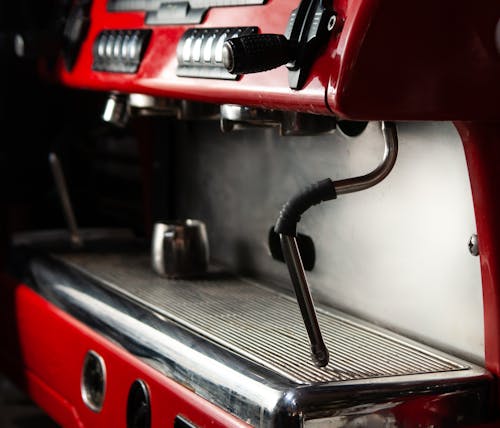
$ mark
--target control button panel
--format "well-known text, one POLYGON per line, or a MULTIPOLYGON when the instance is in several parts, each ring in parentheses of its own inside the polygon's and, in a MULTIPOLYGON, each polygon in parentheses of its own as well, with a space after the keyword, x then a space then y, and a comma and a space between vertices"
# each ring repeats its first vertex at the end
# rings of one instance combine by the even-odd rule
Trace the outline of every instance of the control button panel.
POLYGON ((136 73, 138 69, 150 38, 151 30, 105 30, 98 35, 94 43, 92 69, 96 71, 101 71, 127 73, 136 73))
POLYGON ((225 41, 230 39, 257 33, 258 27, 235 27, 233 28, 220 28, 190 29, 185 32, 180 41, 177 47, 177 55, 178 65, 176 75, 182 77, 192 77, 235 80, 240 76, 228 72, 223 63, 222 53, 225 41))

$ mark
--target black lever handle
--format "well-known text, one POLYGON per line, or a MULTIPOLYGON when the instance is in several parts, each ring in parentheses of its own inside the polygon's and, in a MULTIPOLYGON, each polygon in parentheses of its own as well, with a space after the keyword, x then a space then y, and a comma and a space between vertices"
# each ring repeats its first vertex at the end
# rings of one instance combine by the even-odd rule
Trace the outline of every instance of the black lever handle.
POLYGON ((222 60, 225 67, 231 74, 244 74, 261 72, 275 68, 288 63, 291 57, 294 43, 290 42, 284 35, 278 34, 253 34, 234 38, 228 40, 223 44, 222 60))
POLYGON ((322 47, 328 39, 330 33, 337 27, 337 19, 329 0, 302 0, 298 8, 292 11, 285 34, 255 34, 238 37, 227 40, 223 46, 223 64, 228 71, 233 74, 245 74, 266 71, 286 64, 289 72, 289 86, 293 89, 301 89, 305 83, 311 66, 322 47))

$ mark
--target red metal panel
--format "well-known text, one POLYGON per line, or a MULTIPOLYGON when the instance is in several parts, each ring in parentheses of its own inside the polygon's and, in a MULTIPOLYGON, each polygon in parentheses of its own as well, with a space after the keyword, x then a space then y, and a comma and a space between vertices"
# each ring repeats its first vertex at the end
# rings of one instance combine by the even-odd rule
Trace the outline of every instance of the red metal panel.
POLYGON ((18 367, 24 374, 23 387, 38 404, 57 421, 66 427, 80 426, 91 427, 126 427, 126 405, 129 388, 134 381, 139 378, 145 381, 149 388, 151 396, 152 420, 152 427, 161 427, 172 426, 176 415, 186 415, 189 420, 199 427, 248 427, 247 424, 208 402, 183 386, 165 377, 121 348, 107 340, 43 299, 31 289, 22 284, 18 285, 5 277, 1 281, 3 295, 10 294, 15 305, 15 319, 10 320, 10 326, 16 326, 11 332, 17 335, 19 354, 18 367), (83 403, 80 390, 80 377, 85 354, 90 348, 102 356, 106 364, 107 376, 106 394, 102 410, 98 413, 91 410, 83 403))
POLYGON ((460 122, 455 124, 463 141, 469 172, 474 204, 477 227, 482 277, 484 310, 485 347, 486 368, 496 375, 500 375, 500 265, 499 261, 500 247, 500 203, 498 182, 500 169, 500 122, 460 122))
POLYGON ((464 120, 497 119, 500 115, 500 48, 495 40, 496 27, 500 24, 500 3, 496 0, 486 0, 476 5, 467 0, 417 1, 383 0, 348 1, 347 16, 337 49, 333 53, 333 67, 327 99, 332 111, 340 115, 358 119, 404 120, 464 120))
POLYGON ((40 408, 45 409, 52 418, 64 427, 71 428, 81 428, 85 426, 79 418, 76 409, 65 398, 58 394, 38 377, 26 368, 24 375, 25 388, 32 400, 40 406, 40 408))
MULTIPOLYGON (((176 53, 177 44, 185 30, 194 26, 145 26, 143 13, 107 13, 105 0, 94 0, 91 13, 91 24, 88 36, 82 47, 80 56, 72 73, 67 72, 61 63, 59 68, 61 81, 66 85, 107 91, 117 90, 129 93, 134 92, 217 103, 231 102, 246 105, 252 105, 302 111, 328 113, 325 103, 325 92, 330 74, 328 65, 319 66, 314 69, 303 90, 295 92, 288 87, 287 69, 283 67, 264 73, 245 75, 238 81, 177 77, 175 73, 177 64, 176 53), (98 72, 92 72, 92 47, 97 34, 104 29, 133 29, 136 28, 151 28, 153 33, 142 64, 137 74, 98 72)), ((258 26, 262 32, 284 33, 291 12, 297 5, 298 1, 269 0, 267 5, 224 8, 214 8, 209 11, 203 24, 195 27, 225 27, 258 26)), ((327 50, 332 51, 337 40, 333 40, 327 50)), ((328 58, 328 53, 324 53, 318 61, 320 65, 324 58, 328 58)))
MULTIPOLYGON (((465 0, 402 2, 398 0, 342 0, 333 2, 335 9, 344 25, 340 34, 335 34, 315 62, 305 87, 297 92, 288 87, 287 71, 284 66, 267 72, 245 75, 238 81, 187 78, 175 76, 177 43, 188 26, 150 26, 154 33, 138 74, 92 72, 92 45, 99 31, 106 29, 145 28, 143 13, 110 13, 106 11, 106 0, 95 0, 92 9, 90 30, 74 70, 69 73, 60 65, 60 78, 65 85, 107 91, 140 92, 163 96, 219 103, 234 103, 280 109, 325 113, 332 112, 342 117, 370 120, 471 120, 496 118, 500 113, 500 81, 500 53, 495 33, 500 21, 500 1, 484 0, 478 8, 465 0)), ((261 32, 284 33, 291 9, 297 7, 298 1, 270 0, 266 5, 210 9, 203 24, 195 27, 258 26, 261 32)))

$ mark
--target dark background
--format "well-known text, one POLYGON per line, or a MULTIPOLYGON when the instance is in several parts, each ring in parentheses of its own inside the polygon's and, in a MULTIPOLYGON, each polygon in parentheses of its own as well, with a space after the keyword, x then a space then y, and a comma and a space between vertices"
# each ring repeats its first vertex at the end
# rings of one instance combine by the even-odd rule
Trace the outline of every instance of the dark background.
MULTIPOLYGON (((54 152, 60 158, 77 221, 79 227, 126 227, 134 229, 139 235, 149 232, 145 229, 144 197, 139 142, 130 131, 118 129, 103 122, 101 118, 107 94, 65 88, 53 79, 60 39, 66 13, 72 2, 68 0, 17 0, 0 2, 0 253, 0 267, 5 263, 11 238, 15 233, 41 229, 58 229, 67 227, 48 161, 49 153, 54 152), (38 42, 27 46, 25 57, 16 56, 13 42, 16 34, 22 34, 29 40, 38 42)), ((32 428, 57 427, 55 423, 36 406, 27 396, 8 380, 10 373, 0 365, 0 428, 21 427, 32 428)))

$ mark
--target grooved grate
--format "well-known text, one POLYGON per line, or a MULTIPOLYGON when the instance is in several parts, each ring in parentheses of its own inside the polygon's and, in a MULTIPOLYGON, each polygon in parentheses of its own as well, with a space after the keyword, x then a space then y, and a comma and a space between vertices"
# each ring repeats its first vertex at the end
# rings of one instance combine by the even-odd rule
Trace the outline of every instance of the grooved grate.
POLYGON ((331 382, 440 372, 467 369, 468 366, 457 363, 436 352, 400 337, 329 310, 318 309, 318 319, 331 356, 329 365, 325 368, 316 368, 311 361, 309 353, 309 343, 297 303, 288 296, 245 279, 230 275, 209 273, 207 279, 191 280, 167 280, 152 273, 149 255, 113 254, 66 254, 57 258, 98 280, 106 286, 129 296, 154 310, 221 345, 298 383, 309 384, 319 382, 331 382))

